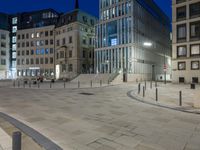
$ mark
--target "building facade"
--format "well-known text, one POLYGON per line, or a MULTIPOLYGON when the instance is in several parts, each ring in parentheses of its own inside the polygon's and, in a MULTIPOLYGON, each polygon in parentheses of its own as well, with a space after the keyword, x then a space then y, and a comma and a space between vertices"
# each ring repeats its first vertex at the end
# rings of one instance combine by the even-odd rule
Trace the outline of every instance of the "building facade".
POLYGON ((94 42, 95 34, 94 25, 96 24, 97 20, 96 18, 92 16, 77 9, 72 12, 65 14, 61 16, 58 24, 55 30, 56 36, 55 35, 56 55, 56 77, 57 79, 62 78, 73 78, 75 77, 81 73, 90 73, 94 72, 94 42))
POLYGON ((17 43, 16 66, 17 74, 17 78, 31 78, 35 77, 42 76, 48 79, 54 78, 59 79, 70 79, 75 77, 81 73, 89 73, 86 71, 90 70, 93 71, 94 57, 94 25, 98 20, 94 17, 76 8, 74 11, 64 14, 60 14, 55 11, 51 9, 46 9, 48 10, 44 10, 20 14, 17 16, 18 20, 18 28, 16 33, 17 43))
POLYGON ((172 78, 174 83, 199 83, 200 73, 200 19, 200 0, 173 0, 172 9, 173 7, 173 42, 172 63, 172 68, 173 66, 172 74, 172 78))
POLYGON ((8 79, 9 77, 9 67, 10 63, 9 62, 10 46, 10 40, 9 35, 10 33, 8 24, 9 16, 5 14, 0 13, 0 79, 8 79))
POLYGON ((152 0, 100 0, 100 20, 98 24, 95 29, 96 33, 95 64, 95 68, 97 73, 112 73, 118 71, 124 75, 128 76, 128 80, 142 79, 165 80, 163 79, 170 80, 171 76, 171 61, 170 38, 170 20, 152 0))

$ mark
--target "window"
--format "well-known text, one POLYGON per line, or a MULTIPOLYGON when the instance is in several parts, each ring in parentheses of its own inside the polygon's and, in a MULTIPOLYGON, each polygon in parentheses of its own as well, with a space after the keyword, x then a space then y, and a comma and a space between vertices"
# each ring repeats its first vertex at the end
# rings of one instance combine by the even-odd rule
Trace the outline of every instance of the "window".
POLYGON ((44 64, 44 59, 42 58, 40 58, 40 64, 44 64))
POLYGON ((36 58, 36 64, 39 64, 39 58, 36 58))
POLYGON ((31 55, 34 55, 34 50, 31 50, 31 55))
POLYGON ((199 40, 200 38, 200 21, 196 22, 190 23, 190 38, 193 40, 199 40))
POLYGON ((36 46, 40 46, 40 41, 36 41, 36 46))
POLYGON ((176 13, 176 18, 178 21, 186 19, 186 6, 181 7, 177 8, 176 13))
POLYGON ((6 59, 1 59, 1 65, 6 65, 6 59))
POLYGON ((60 58, 64 58, 64 51, 60 51, 60 58))
POLYGON ((25 54, 24 50, 23 52, 22 50, 22 56, 26 55, 25 54))
POLYGON ((15 24, 17 24, 17 17, 13 17, 15 18, 12 18, 12 22, 13 26, 15 24))
POLYGON ((73 70, 73 65, 71 64, 69 64, 68 69, 69 72, 72 72, 73 70))
POLYGON ((54 52, 53 48, 50 48, 50 54, 53 54, 54 52))
POLYGON ((72 36, 70 36, 69 39, 69 43, 72 43, 73 41, 72 36))
POLYGON ((177 40, 179 41, 183 41, 181 40, 185 41, 186 39, 186 24, 181 24, 183 25, 178 25, 177 28, 177 40))
POLYGON ((50 57, 50 64, 53 64, 54 60, 53 62, 53 57, 50 57))
POLYGON ((1 42, 1 46, 2 48, 6 48, 6 43, 5 42, 1 42))
POLYGON ((17 65, 20 65, 20 59, 17 59, 17 65))
POLYGON ((26 54, 28 57, 29 54, 29 50, 26 50, 26 54))
POLYGON ((187 51, 186 46, 178 46, 177 49, 177 57, 186 57, 187 55, 187 51))
POLYGON ((21 37, 19 36, 21 35, 18 35, 18 39, 19 41, 21 37))
POLYGON ((191 64, 191 70, 199 70, 199 61, 192 61, 191 64))
POLYGON ((53 31, 50 31, 50 36, 53 36, 53 31))
POLYGON ((22 47, 25 47, 25 42, 22 42, 22 47))
POLYGON ((83 50, 82 57, 85 58, 86 58, 86 52, 87 51, 83 50))
POLYGON ((13 26, 12 29, 12 33, 16 33, 17 31, 17 26, 13 26))
POLYGON ((4 40, 6 39, 6 34, 1 34, 1 39, 4 40))
POLYGON ((44 49, 41 49, 40 52, 41 55, 44 55, 45 51, 44 49))
POLYGON ((60 41, 58 39, 56 42, 57 47, 58 46, 60 46, 60 41))
POLYGON ((23 62, 20 64, 25 65, 25 63, 24 59, 20 60, 23 62))
POLYGON ((31 41, 31 47, 35 46, 34 45, 34 41, 31 41))
POLYGON ((13 36, 12 39, 12 43, 16 43, 16 36, 13 36))
POLYGON ((200 45, 199 44, 197 45, 191 45, 190 50, 190 55, 193 56, 199 56, 200 54, 200 45))
POLYGON ((25 39, 25 35, 23 33, 22 35, 22 39, 25 39))
POLYGON ((38 38, 40 37, 40 33, 38 31, 36 34, 37 39, 38 38))
POLYGON ((29 34, 27 32, 26 36, 26 39, 29 39, 29 34))
POLYGON ((178 62, 178 70, 186 70, 186 63, 184 62, 178 62))
POLYGON ((32 57, 31 59, 31 63, 33 66, 34 62, 34 59, 32 57))
POLYGON ((29 59, 26 59, 26 65, 29 65, 29 59))
POLYGON ((73 57, 72 56, 72 51, 70 49, 69 54, 69 58, 73 57))
POLYGON ((20 56, 20 51, 17 51, 17 56, 20 56))
POLYGON ((26 47, 29 47, 29 42, 26 42, 26 47))
POLYGON ((45 45, 48 45, 48 40, 45 40, 45 45))
POLYGON ((182 3, 187 1, 185 0, 176 0, 176 4, 182 3))
POLYGON ((192 4, 190 6, 190 18, 199 17, 200 15, 200 2, 192 4))
POLYGON ((84 37, 83 36, 82 42, 83 44, 87 44, 86 38, 84 37))
POLYGON ((31 33, 31 38, 34 38, 34 33, 31 33))
POLYGON ((48 35, 48 31, 45 31, 45 35, 47 38, 48 35))
POLYGON ((48 64, 48 58, 45 58, 45 64, 48 64))
POLYGON ((45 49, 45 54, 48 54, 49 53, 49 49, 45 49))
POLYGON ((36 55, 39 55, 40 54, 40 50, 37 49, 36 51, 36 55))
POLYGON ((1 56, 6 56, 6 51, 1 51, 1 56))
POLYGON ((53 43, 53 39, 52 40, 51 38, 50 43, 52 46, 54 42, 53 43))

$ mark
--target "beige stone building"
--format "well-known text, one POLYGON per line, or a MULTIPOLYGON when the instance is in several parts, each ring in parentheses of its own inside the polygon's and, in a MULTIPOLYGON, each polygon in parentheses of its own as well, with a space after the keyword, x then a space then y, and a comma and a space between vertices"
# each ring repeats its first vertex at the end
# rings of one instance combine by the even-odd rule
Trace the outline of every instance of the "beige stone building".
POLYGON ((174 83, 199 83, 200 73, 200 19, 200 0, 173 0, 172 9, 173 7, 173 28, 172 26, 173 34, 173 42, 172 63, 172 79, 174 83))
POLYGON ((10 32, 6 30, 1 30, 0 28, 0 79, 7 79, 9 76, 9 49, 10 51, 9 46, 9 42, 10 44, 9 38, 9 34, 10 32))
POLYGON ((68 79, 73 78, 80 74, 81 73, 92 73, 94 70, 94 40, 95 34, 94 29, 94 25, 96 22, 96 18, 92 16, 77 9, 78 10, 62 15, 56 29, 55 28, 56 37, 55 35, 56 55, 56 78, 59 79, 65 78, 68 79))

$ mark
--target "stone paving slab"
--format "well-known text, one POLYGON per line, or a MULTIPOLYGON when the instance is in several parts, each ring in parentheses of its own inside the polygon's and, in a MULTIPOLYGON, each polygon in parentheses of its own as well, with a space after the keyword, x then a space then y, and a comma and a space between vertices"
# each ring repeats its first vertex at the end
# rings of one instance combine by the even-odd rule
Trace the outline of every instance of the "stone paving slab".
POLYGON ((137 89, 137 84, 123 84, 121 85, 100 88, 80 89, 52 89, 48 90, 42 89, 24 89, 2 88, 0 92, 1 96, 0 101, 0 111, 6 113, 41 133, 57 144, 65 150, 183 150, 200 149, 200 144, 199 140, 200 132, 200 116, 195 114, 190 114, 166 109, 144 104, 133 100, 126 95, 128 91, 137 89), (83 95, 79 93, 93 93, 93 95, 83 95))
POLYGON ((12 150, 12 139, 4 130, 0 128, 0 150, 12 150))

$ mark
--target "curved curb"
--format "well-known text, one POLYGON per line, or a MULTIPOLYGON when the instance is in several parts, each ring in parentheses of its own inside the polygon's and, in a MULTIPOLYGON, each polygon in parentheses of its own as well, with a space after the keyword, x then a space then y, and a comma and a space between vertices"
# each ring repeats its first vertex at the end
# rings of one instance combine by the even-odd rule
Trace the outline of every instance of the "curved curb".
POLYGON ((62 148, 57 145, 49 139, 38 132, 32 128, 19 121, 4 113, 0 112, 0 117, 4 119, 13 125, 21 131, 26 134, 30 137, 39 145, 43 148, 47 150, 63 150, 62 148))
POLYGON ((127 92, 127 96, 130 97, 130 98, 142 103, 149 105, 150 105, 163 108, 172 110, 186 113, 200 115, 200 112, 194 111, 194 112, 186 110, 182 109, 184 108, 178 107, 173 107, 175 108, 164 105, 160 104, 157 103, 157 104, 142 100, 142 99, 137 97, 130 93, 134 92, 134 90, 132 90, 127 92))

